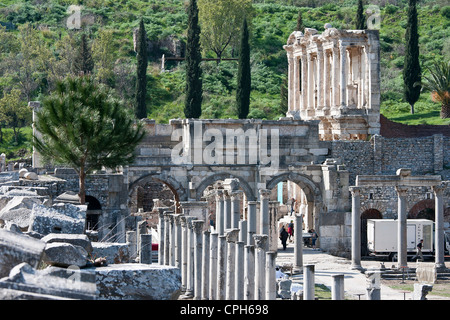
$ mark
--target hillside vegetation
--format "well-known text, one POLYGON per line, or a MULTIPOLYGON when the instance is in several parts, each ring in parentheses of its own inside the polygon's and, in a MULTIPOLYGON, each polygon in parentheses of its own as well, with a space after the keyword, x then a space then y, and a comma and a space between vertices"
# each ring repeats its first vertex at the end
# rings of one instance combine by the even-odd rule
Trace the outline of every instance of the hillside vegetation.
MULTIPOLYGON (((56 79, 70 71, 80 34, 86 32, 93 49, 94 73, 100 81, 113 88, 116 95, 132 109, 136 75, 136 54, 133 47, 133 30, 138 27, 140 18, 144 20, 148 38, 152 41, 153 46, 149 56, 148 79, 148 117, 164 123, 173 118, 183 118, 184 65, 182 61, 166 61, 165 72, 161 72, 161 56, 173 56, 169 40, 185 41, 187 24, 187 0, 113 0, 17 0, 3 0, 0 6, 0 22, 7 27, 0 30, 0 99, 16 88, 21 90, 20 98, 25 105, 27 100, 38 100, 53 89, 56 79), (67 29, 68 7, 73 4, 82 6, 82 30, 71 30, 67 29)), ((295 28, 299 11, 302 15, 304 26, 323 31, 325 23, 331 23, 334 28, 355 29, 357 0, 334 1, 286 0, 268 1, 253 1, 254 13, 251 20, 250 31, 252 89, 249 118, 276 119, 285 114, 280 105, 280 88, 287 74, 287 59, 283 47, 289 35, 295 28)), ((407 1, 403 0, 380 1, 380 18, 382 113, 392 120, 405 123, 450 124, 449 120, 439 119, 440 104, 432 102, 428 92, 423 92, 416 106, 416 115, 409 115, 409 105, 403 100, 401 71, 403 67, 407 1)), ((235 94, 237 67, 236 61, 204 61, 202 118, 237 118, 235 107, 235 94)), ((420 60, 424 67, 431 65, 438 60, 448 61, 450 57, 450 7, 445 0, 425 1, 419 3, 420 60)), ((235 58, 238 50, 235 46, 229 46, 222 58, 235 58)), ((28 114, 23 116, 21 125, 29 125, 32 117, 28 114)), ((2 118, 0 122, 3 128, 10 127, 10 123, 2 118)), ((215 58, 214 53, 204 52, 205 58, 215 58)))

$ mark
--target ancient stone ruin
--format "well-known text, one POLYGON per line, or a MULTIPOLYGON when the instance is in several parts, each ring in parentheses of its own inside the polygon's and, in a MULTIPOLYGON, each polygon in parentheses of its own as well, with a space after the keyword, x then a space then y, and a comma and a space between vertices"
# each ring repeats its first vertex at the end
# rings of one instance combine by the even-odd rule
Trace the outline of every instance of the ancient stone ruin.
MULTIPOLYGON (((362 238, 360 226, 368 218, 394 218, 403 223, 432 210, 435 216, 437 247, 435 266, 443 268, 443 233, 450 220, 450 192, 448 185, 450 174, 450 135, 445 132, 426 136, 385 137, 380 119, 379 35, 377 30, 338 30, 327 24, 322 35, 314 29, 291 33, 285 48, 289 65, 289 112, 279 120, 189 119, 173 119, 167 124, 156 124, 154 120, 142 119, 147 134, 136 150, 137 157, 133 164, 113 171, 101 170, 90 174, 86 181, 86 206, 79 205, 77 176, 73 169, 46 167, 38 153, 34 153, 32 167, 22 167, 20 172, 3 164, 0 176, 0 297, 4 299, 231 299, 314 299, 314 265, 303 265, 303 237, 300 231, 295 234, 295 248, 291 272, 304 272, 303 292, 291 294, 289 279, 277 279, 278 232, 283 218, 292 219, 296 229, 309 235, 312 229, 318 232, 317 249, 350 260, 354 268, 360 268, 362 238)), ((336 276, 333 297, 342 298, 343 277, 336 276)), ((371 275, 371 297, 378 297, 378 272, 371 275)), ((398 267, 405 268, 404 252, 400 251, 398 267)), ((30 106, 38 110, 40 102, 31 102, 30 106)))

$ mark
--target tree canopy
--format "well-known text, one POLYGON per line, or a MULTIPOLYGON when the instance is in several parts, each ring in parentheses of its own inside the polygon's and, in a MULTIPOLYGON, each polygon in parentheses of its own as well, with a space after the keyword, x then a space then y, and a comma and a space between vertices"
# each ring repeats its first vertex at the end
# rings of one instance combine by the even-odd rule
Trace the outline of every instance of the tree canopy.
POLYGON ((33 144, 43 158, 56 164, 68 165, 78 173, 80 181, 80 197, 82 205, 85 200, 85 187, 84 183, 86 175, 93 170, 104 168, 111 168, 132 163, 136 146, 144 136, 144 132, 140 122, 134 123, 135 119, 119 101, 112 98, 110 92, 105 86, 95 83, 91 76, 70 76, 58 82, 54 92, 43 99, 41 110, 37 113, 36 128, 39 133, 34 136, 33 144))
POLYGON ((199 22, 202 28, 201 39, 202 48, 205 50, 210 50, 214 52, 219 60, 221 59, 224 52, 229 45, 238 46, 240 31, 245 16, 249 20, 253 12, 251 0, 198 0, 199 16, 199 22))

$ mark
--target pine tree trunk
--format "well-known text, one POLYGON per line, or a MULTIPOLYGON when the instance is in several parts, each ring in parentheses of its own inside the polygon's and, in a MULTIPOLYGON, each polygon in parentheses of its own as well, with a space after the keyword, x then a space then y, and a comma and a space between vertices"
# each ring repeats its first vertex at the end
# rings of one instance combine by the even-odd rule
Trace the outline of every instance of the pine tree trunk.
POLYGON ((84 168, 81 168, 79 175, 79 190, 80 204, 83 205, 85 204, 85 200, 86 192, 85 183, 86 173, 84 172, 84 168))
POLYGON ((450 118, 450 104, 443 104, 441 108, 440 117, 443 119, 450 118))
POLYGON ((410 104, 411 115, 412 113, 413 115, 415 111, 414 110, 414 104, 410 104))

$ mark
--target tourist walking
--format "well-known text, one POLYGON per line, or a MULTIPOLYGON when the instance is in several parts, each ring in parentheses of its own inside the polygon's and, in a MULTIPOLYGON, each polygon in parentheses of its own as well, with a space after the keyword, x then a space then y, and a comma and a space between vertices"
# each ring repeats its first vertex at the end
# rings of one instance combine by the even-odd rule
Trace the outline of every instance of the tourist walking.
POLYGON ((287 242, 286 244, 289 235, 287 234, 289 233, 285 230, 284 226, 282 226, 280 232, 280 236, 279 236, 283 246, 283 250, 286 250, 287 242))
POLYGON ((291 217, 295 209, 295 206, 296 202, 294 198, 292 198, 291 201, 291 211, 290 215, 291 217))
POLYGON ((424 258, 422 252, 423 244, 423 240, 422 238, 416 248, 417 252, 415 256, 414 255, 413 260, 416 260, 419 256, 422 262, 423 260, 424 262, 424 258))
POLYGON ((294 224, 292 219, 288 225, 288 229, 289 239, 290 240, 292 239, 290 238, 294 236, 294 224))
POLYGON ((317 249, 316 248, 316 241, 318 237, 318 236, 317 232, 313 229, 311 229, 312 236, 311 238, 313 250, 317 249))

